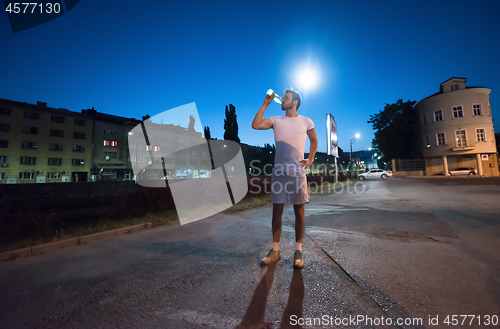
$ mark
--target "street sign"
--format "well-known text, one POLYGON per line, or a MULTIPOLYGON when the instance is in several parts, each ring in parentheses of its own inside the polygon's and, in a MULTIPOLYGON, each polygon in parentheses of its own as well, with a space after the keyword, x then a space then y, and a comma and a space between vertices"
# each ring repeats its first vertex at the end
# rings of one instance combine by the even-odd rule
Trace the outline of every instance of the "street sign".
POLYGON ((488 154, 483 154, 481 155, 482 161, 488 161, 488 154))

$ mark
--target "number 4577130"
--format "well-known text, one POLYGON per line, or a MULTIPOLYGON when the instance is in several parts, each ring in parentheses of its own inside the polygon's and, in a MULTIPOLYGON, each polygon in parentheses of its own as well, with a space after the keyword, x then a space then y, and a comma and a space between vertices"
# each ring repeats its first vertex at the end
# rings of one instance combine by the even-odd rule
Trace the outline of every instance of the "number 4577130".
POLYGON ((61 5, 58 3, 45 3, 45 7, 43 3, 9 3, 6 8, 6 12, 17 14, 23 13, 21 14, 30 14, 39 13, 44 14, 59 13, 61 9, 61 5))

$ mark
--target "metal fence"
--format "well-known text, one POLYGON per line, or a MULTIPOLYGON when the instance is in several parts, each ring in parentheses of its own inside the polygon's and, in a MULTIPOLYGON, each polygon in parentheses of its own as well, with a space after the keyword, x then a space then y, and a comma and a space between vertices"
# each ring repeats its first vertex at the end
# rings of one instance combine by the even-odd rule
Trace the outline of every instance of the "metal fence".
POLYGON ((424 170, 424 164, 423 159, 395 159, 395 166, 394 170, 397 171, 419 171, 424 170))

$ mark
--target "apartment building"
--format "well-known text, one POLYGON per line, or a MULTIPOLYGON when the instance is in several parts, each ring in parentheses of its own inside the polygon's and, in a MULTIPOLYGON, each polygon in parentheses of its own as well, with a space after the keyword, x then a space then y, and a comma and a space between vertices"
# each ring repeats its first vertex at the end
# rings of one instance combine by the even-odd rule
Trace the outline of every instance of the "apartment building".
POLYGON ((126 118, 98 112, 93 108, 80 111, 85 116, 91 118, 93 123, 92 148, 91 181, 102 180, 117 180, 121 181, 134 179, 130 158, 128 144, 128 135, 133 128, 142 122, 133 118, 126 118))
POLYGON ((495 144, 495 137, 489 97, 491 90, 483 87, 466 87, 466 78, 459 78, 455 77, 441 83, 439 92, 420 101, 416 105, 420 121, 420 133, 426 170, 426 175, 431 176, 442 172, 447 176, 450 170, 462 167, 470 167, 475 169, 480 176, 499 176, 498 156, 495 144))
POLYGON ((91 162, 92 134, 93 120, 85 115, 60 108, 47 107, 47 103, 41 102, 31 104, 3 99, 0 99, 0 184, 72 182, 84 182, 89 180, 91 162))
POLYGON ((133 168, 139 180, 159 181, 165 179, 210 178, 212 171, 212 165, 208 145, 201 133, 178 125, 157 123, 145 121, 144 131, 140 125, 129 134, 129 150, 133 168), (145 130, 149 144, 146 143, 144 132, 145 130))

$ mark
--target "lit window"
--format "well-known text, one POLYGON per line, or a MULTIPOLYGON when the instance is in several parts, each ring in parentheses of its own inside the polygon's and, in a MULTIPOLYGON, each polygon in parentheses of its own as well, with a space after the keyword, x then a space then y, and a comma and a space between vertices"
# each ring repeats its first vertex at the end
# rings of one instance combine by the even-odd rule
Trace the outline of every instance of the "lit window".
POLYGON ((467 146, 466 135, 466 131, 464 130, 457 130, 456 132, 455 130, 456 142, 457 147, 465 147, 467 146))
POLYGON ((104 140, 103 143, 104 146, 109 146, 114 147, 118 146, 117 141, 104 140))

